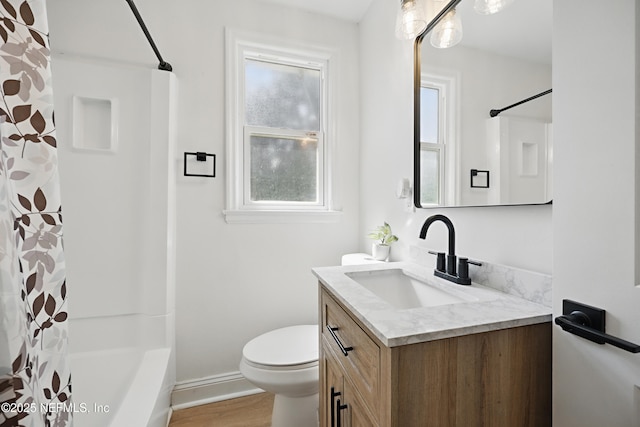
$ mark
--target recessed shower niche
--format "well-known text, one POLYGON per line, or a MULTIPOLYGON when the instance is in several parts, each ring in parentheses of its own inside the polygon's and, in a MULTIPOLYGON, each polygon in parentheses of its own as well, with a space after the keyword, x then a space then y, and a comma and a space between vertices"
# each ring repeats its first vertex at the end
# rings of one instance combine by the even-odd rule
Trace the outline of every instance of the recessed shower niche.
POLYGON ((72 144, 74 148, 84 150, 115 152, 117 148, 118 135, 117 104, 117 100, 113 99, 81 96, 73 96, 73 140, 72 144))

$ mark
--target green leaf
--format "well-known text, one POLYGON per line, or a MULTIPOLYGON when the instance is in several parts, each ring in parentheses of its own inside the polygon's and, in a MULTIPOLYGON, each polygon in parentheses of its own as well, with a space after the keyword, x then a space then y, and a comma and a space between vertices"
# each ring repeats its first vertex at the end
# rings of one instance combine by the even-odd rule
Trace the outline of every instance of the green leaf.
POLYGON ((368 234, 368 237, 375 240, 378 240, 381 245, 388 245, 398 240, 397 236, 393 235, 390 225, 385 221, 382 226, 378 226, 375 231, 368 234))

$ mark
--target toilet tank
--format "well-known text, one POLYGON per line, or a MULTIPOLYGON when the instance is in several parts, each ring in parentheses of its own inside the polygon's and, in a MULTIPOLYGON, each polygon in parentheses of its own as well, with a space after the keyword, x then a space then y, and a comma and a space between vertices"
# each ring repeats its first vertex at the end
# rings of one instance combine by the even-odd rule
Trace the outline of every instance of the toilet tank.
POLYGON ((370 254, 362 253, 352 253, 343 255, 341 261, 341 265, 353 265, 372 264, 381 263, 384 261, 375 260, 370 254))

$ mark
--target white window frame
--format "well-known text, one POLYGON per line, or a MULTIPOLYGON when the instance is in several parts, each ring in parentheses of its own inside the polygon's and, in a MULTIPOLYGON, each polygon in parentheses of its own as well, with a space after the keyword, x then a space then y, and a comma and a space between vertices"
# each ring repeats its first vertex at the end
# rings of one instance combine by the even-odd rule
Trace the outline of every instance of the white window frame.
POLYGON ((228 223, 336 222, 340 213, 331 208, 331 145, 334 139, 330 124, 335 122, 333 115, 333 86, 329 77, 329 69, 332 62, 332 51, 320 48, 307 48, 289 40, 238 31, 226 28, 226 146, 227 150, 226 163, 226 208, 223 213, 228 223), (246 58, 311 68, 320 70, 323 83, 320 130, 310 135, 305 131, 265 128, 244 125, 244 66, 246 58), (250 169, 249 142, 251 135, 289 138, 310 137, 318 139, 318 202, 283 202, 251 201, 249 196, 250 188, 250 169))
POLYGON ((460 107, 459 92, 460 76, 457 72, 440 71, 436 72, 422 72, 421 77, 421 86, 439 90, 439 124, 438 141, 433 144, 421 141, 421 149, 428 149, 440 152, 440 164, 439 177, 440 181, 438 205, 445 206, 456 205, 456 201, 459 199, 461 178, 459 169, 459 151, 458 144, 460 107))
POLYGON ((424 141, 421 137, 420 146, 420 151, 430 151, 435 152, 438 156, 438 178, 437 203, 425 203, 421 200, 421 206, 441 206, 443 203, 443 198, 446 190, 445 173, 445 161, 446 157, 445 142, 446 132, 445 128, 446 118, 445 102, 447 94, 447 86, 424 79, 421 82, 421 89, 426 88, 436 90, 438 94, 438 125, 436 141, 424 141))

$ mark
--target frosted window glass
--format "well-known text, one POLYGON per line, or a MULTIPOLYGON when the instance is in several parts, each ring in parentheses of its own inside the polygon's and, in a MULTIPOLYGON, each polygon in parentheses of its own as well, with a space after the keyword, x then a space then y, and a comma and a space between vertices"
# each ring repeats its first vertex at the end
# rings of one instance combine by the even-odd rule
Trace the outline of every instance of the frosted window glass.
POLYGON ((320 70, 296 66, 245 59, 245 124, 253 126, 259 126, 297 130, 320 131, 320 70))
POLYGON ((439 190, 440 184, 440 153, 436 150, 423 150, 421 152, 420 167, 421 165, 420 199, 422 204, 429 205, 440 204, 439 190))
POLYGON ((421 142, 438 143, 439 127, 439 90, 437 89, 426 87, 421 87, 420 94, 421 99, 420 104, 420 130, 421 142))
POLYGON ((290 138, 259 136, 250 136, 251 162, 251 201, 275 201, 318 202, 317 176, 318 162, 318 143, 316 139, 310 138, 290 138))

